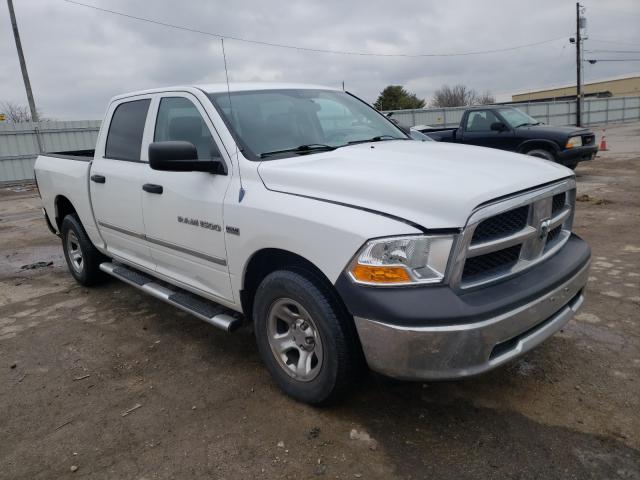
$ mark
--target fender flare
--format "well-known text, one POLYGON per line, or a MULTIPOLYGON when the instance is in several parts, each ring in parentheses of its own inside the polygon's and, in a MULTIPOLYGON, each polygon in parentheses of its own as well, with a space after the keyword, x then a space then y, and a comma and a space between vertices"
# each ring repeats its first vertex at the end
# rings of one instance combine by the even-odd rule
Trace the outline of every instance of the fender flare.
POLYGON ((524 153, 527 151, 537 148, 544 148, 552 151, 556 155, 560 153, 560 148, 557 143, 550 140, 542 139, 531 139, 523 142, 518 146, 517 153, 524 153))

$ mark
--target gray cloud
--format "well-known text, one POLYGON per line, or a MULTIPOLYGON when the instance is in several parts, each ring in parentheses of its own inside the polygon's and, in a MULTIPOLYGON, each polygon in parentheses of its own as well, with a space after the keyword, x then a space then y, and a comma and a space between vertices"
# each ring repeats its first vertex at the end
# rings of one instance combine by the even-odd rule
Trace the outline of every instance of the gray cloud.
MULTIPOLYGON (((313 48, 391 53, 441 53, 500 48, 566 36, 550 44, 515 51, 465 57, 393 58, 362 57, 298 51, 261 46, 229 40, 225 42, 231 81, 291 81, 339 86, 343 80, 349 90, 372 102, 387 84, 402 84, 426 99, 442 84, 462 83, 479 90, 489 90, 501 96, 520 90, 572 83, 575 73, 575 51, 567 41, 574 31, 574 0, 492 1, 385 2, 377 0, 280 2, 251 0, 194 1, 86 0, 95 5, 153 19, 246 38, 313 48)), ((109 98, 119 93, 156 86, 224 81, 224 69, 219 39, 144 23, 71 5, 60 0, 14 0, 34 93, 39 107, 49 116, 61 119, 101 118, 109 98)), ((636 0, 586 1, 589 39, 587 48, 616 50, 633 49, 633 45, 600 43, 596 39, 626 42, 640 46, 640 4, 636 0)), ((0 8, 0 57, 0 100, 26 101, 5 2, 0 8)), ((586 65, 586 80, 639 71, 640 63, 615 62, 586 65)))

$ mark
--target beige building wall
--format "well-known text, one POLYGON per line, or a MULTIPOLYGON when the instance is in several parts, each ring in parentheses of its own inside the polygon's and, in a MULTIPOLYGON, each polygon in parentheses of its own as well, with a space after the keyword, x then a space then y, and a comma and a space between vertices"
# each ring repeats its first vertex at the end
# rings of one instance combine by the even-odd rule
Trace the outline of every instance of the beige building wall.
MULTIPOLYGON (((610 92, 614 97, 619 96, 640 96, 640 76, 636 76, 627 78, 589 83, 583 85, 583 94, 602 92, 610 92)), ((512 95, 512 101, 525 101, 553 98, 576 95, 576 86, 570 86, 553 89, 544 90, 512 95)))

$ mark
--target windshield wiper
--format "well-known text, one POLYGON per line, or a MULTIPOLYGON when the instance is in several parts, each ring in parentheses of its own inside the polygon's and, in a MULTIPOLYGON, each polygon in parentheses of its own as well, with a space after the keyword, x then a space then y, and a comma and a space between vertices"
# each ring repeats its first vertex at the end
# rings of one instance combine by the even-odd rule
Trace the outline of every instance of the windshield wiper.
POLYGON ((350 141, 349 140, 348 144, 357 144, 362 143, 375 142, 387 140, 409 140, 409 138, 403 137, 397 137, 390 135, 378 135, 380 136, 375 136, 367 139, 350 141))
POLYGON ((524 126, 532 126, 537 125, 541 122, 534 123, 527 122, 520 124, 515 127, 516 128, 518 128, 524 126))
POLYGON ((307 144, 287 149, 265 152, 260 154, 260 158, 264 158, 275 155, 283 153, 304 153, 318 151, 331 151, 336 149, 338 147, 322 144, 307 144))

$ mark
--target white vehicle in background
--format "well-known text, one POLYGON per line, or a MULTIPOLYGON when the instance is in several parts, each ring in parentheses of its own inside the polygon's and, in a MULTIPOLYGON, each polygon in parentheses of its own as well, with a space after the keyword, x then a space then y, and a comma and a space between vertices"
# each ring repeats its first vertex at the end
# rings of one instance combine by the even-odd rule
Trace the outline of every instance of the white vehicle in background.
POLYGON ((586 243, 571 232, 576 188, 573 173, 565 167, 525 156, 483 148, 411 141, 401 129, 361 100, 345 92, 317 86, 257 84, 221 85, 154 89, 117 96, 109 104, 94 152, 65 152, 38 156, 35 170, 47 224, 60 238, 71 274, 83 285, 93 285, 106 273, 229 332, 246 322, 253 322, 259 353, 279 387, 296 399, 314 404, 326 403, 350 388, 364 366, 391 377, 423 380, 465 377, 487 371, 524 353, 563 327, 582 303, 591 253, 586 243))
POLYGON ((415 127, 411 127, 409 130, 409 135, 413 140, 420 141, 435 141, 430 137, 421 132, 417 129, 415 127))

